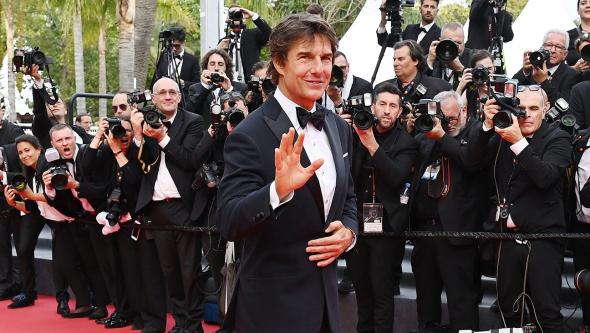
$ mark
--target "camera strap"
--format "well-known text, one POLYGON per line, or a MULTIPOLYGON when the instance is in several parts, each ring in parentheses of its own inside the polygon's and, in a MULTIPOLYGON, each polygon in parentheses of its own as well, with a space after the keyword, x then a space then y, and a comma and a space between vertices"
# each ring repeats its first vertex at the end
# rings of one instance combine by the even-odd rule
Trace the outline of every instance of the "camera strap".
POLYGON ((375 176, 374 167, 371 172, 372 194, 372 203, 363 203, 363 232, 368 233, 383 232, 383 228, 384 208, 382 203, 376 203, 376 195, 375 176))
POLYGON ((145 140, 142 140, 139 147, 138 152, 137 158, 141 165, 141 168, 144 174, 148 174, 153 166, 159 161, 160 155, 158 154, 154 162, 150 164, 146 164, 141 157, 142 156, 144 144, 145 140))
POLYGON ((441 186, 441 191, 437 194, 432 193, 431 185, 438 177, 434 178, 430 177, 427 180, 427 194, 430 198, 439 200, 443 199, 447 196, 450 191, 451 187, 451 175, 450 160, 446 156, 442 155, 440 160, 441 186))

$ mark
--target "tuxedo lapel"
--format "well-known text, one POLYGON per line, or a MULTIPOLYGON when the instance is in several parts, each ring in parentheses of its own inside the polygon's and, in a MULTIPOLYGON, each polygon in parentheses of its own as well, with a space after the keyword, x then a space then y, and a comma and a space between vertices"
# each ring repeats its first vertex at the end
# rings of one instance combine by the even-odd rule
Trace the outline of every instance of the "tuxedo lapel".
MULTIPOLYGON (((336 173, 336 186, 332 203, 327 218, 328 223, 333 220, 336 212, 336 208, 342 207, 346 197, 347 190, 345 187, 349 175, 345 173, 345 168, 342 145, 334 113, 327 111, 325 119, 324 130, 328 138, 334 162, 336 173)), ((319 108, 321 106, 315 106, 319 108)), ((346 153, 352 153, 347 151, 346 153)))
POLYGON ((176 116, 169 129, 168 130, 168 134, 171 139, 171 140, 175 140, 177 136, 177 135, 182 127, 184 122, 184 112, 182 109, 178 109, 176 115, 176 116))

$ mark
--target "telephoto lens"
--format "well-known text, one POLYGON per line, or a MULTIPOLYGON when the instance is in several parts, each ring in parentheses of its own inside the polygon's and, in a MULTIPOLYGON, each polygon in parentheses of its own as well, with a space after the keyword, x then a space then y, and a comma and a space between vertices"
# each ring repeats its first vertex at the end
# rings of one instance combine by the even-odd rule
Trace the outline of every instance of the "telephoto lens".
POLYGON ((436 47, 436 56, 440 61, 445 62, 450 62, 457 57, 459 53, 459 49, 457 44, 453 40, 449 39, 441 40, 436 47))
POLYGON ((550 56, 550 52, 542 48, 537 51, 529 53, 529 60, 532 65, 538 68, 542 68, 543 67, 543 63, 545 63, 549 60, 550 56))

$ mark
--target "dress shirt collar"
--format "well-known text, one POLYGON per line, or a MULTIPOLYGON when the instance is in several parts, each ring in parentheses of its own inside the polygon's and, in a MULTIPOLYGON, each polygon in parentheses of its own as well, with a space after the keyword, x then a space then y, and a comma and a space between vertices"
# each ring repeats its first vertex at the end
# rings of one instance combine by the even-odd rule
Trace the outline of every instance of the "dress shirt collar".
POLYGON ((435 21, 432 22, 428 24, 423 26, 421 22, 420 27, 425 29, 427 33, 430 30, 435 23, 435 21))
POLYGON ((178 110, 176 110, 176 111, 172 116, 172 117, 164 119, 163 121, 169 121, 171 125, 175 119, 176 115, 178 114, 178 110))
POLYGON ((548 68, 548 72, 549 76, 553 76, 561 64, 562 63, 558 64, 550 68, 548 68))
MULTIPOLYGON (((280 88, 277 87, 276 92, 275 90, 274 96, 277 101, 289 118, 297 132, 301 129, 297 116, 296 107, 303 107, 295 103, 289 99, 281 92, 280 88)), ((315 112, 316 108, 315 104, 309 112, 315 112)))

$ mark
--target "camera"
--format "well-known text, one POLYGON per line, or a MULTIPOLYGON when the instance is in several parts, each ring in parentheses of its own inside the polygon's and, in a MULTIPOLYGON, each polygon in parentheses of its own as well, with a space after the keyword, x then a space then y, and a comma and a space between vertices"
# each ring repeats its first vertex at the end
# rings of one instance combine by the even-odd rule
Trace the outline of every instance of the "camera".
POLYGON ((225 81, 224 77, 219 74, 220 73, 214 72, 210 74, 210 80, 212 85, 219 85, 225 81))
POLYGON ((18 191, 22 191, 26 189, 27 185, 26 179, 24 175, 20 174, 15 174, 11 179, 10 184, 14 189, 18 191))
POLYGON ((588 62, 590 61, 590 44, 586 44, 580 51, 580 54, 582 59, 588 62))
POLYGON ((209 188, 213 188, 217 187, 221 178, 222 170, 215 161, 208 163, 203 163, 202 166, 197 173, 195 180, 192 185, 192 188, 196 191, 205 186, 209 188))
POLYGON ((51 175, 51 185, 54 189, 58 190, 62 190, 66 189, 68 182, 68 174, 69 170, 65 162, 61 158, 58 152, 55 148, 48 148, 45 153, 45 157, 46 161, 50 166, 48 170, 51 175))
POLYGON ((555 103, 554 107, 548 110, 546 114, 545 119, 548 123, 553 123, 559 120, 569 110, 569 105, 565 99, 561 98, 559 98, 555 103))
POLYGON ((457 44, 453 40, 449 39, 441 40, 436 47, 436 56, 438 60, 444 63, 448 63, 454 60, 459 54, 459 48, 457 44))
POLYGON ((550 53, 549 51, 542 48, 541 47, 538 51, 532 52, 529 55, 529 60, 532 65, 538 68, 542 68, 543 67, 543 63, 548 63, 548 62, 550 58, 550 53))
POLYGON ((344 74, 343 70, 339 67, 333 64, 332 69, 331 76, 330 80, 329 85, 333 87, 343 87, 344 81, 344 74))
POLYGON ((150 127, 151 127, 155 129, 160 128, 162 125, 162 120, 165 119, 165 115, 158 111, 155 106, 151 105, 148 105, 138 110, 143 114, 144 120, 150 127))
POLYGON ((113 136, 119 139, 125 136, 126 132, 126 129, 122 126, 121 121, 119 118, 115 117, 109 117, 106 119, 109 125, 108 129, 105 132, 107 135, 109 131, 112 132, 113 136))
POLYGON ((32 49, 15 49, 13 59, 13 72, 20 72, 24 74, 28 74, 22 71, 24 65, 28 70, 29 72, 33 64, 39 65, 39 70, 43 70, 45 64, 52 63, 48 59, 43 52, 39 51, 39 47, 35 47, 32 49))
POLYGON ((241 121, 245 119, 245 115, 243 111, 236 107, 236 101, 231 100, 227 102, 230 107, 227 111, 223 112, 221 105, 215 103, 211 105, 210 113, 211 117, 211 122, 212 126, 218 128, 223 127, 228 121, 232 127, 236 127, 241 121))
POLYGON ((171 40, 173 38, 173 34, 171 30, 165 29, 166 30, 162 30, 159 34, 159 39, 164 40, 171 40))
POLYGON ((121 188, 117 186, 112 191, 109 196, 107 200, 107 206, 108 212, 106 216, 107 221, 108 221, 110 226, 114 226, 118 223, 123 212, 125 203, 122 197, 122 192, 121 188))
POLYGON ((387 0, 383 6, 386 12, 393 12, 399 10, 400 6, 407 7, 414 7, 415 3, 415 0, 387 0))
POLYGON ((343 103, 344 113, 352 115, 353 122, 356 127, 362 130, 368 130, 379 121, 373 114, 371 110, 372 100, 372 95, 369 93, 364 93, 366 94, 351 97, 343 103))
POLYGON ((513 114, 517 117, 526 117, 526 112, 518 108, 520 101, 516 96, 518 89, 518 80, 509 79, 504 75, 490 75, 490 83, 491 87, 490 96, 496 100, 496 104, 502 107, 502 110, 495 114, 492 119, 494 126, 500 128, 506 128, 512 126, 512 119, 511 115, 513 114))
POLYGON ((245 27, 244 22, 243 23, 244 17, 242 11, 239 7, 235 9, 231 10, 228 13, 228 19, 227 23, 230 29, 234 30, 234 31, 243 29, 245 27))
POLYGON ((474 68, 470 70, 472 74, 472 81, 474 85, 479 87, 487 85, 489 81, 489 73, 488 69, 484 66, 480 64, 480 65, 475 66, 474 68))
POLYGON ((501 8, 505 6, 507 1, 508 0, 488 0, 489 4, 490 4, 494 7, 501 8))
POLYGON ((271 78, 268 77, 264 78, 259 77, 255 75, 251 75, 250 77, 250 81, 248 83, 248 89, 249 91, 258 92, 262 90, 267 96, 271 94, 276 88, 276 87, 272 82, 271 78))
POLYGON ((144 103, 150 101, 151 101, 152 98, 151 91, 149 90, 142 91, 144 92, 138 91, 132 92, 127 94, 127 103, 130 105, 144 103))
POLYGON ((430 99, 422 99, 417 104, 413 104, 415 120, 414 124, 414 128, 418 131, 423 133, 431 131, 434 127, 436 118, 440 119, 442 127, 447 130, 448 126, 448 122, 445 117, 440 108, 440 102, 430 99))
POLYGON ((581 294, 587 294, 590 290, 590 270, 588 269, 582 269, 575 274, 574 279, 574 284, 576 288, 579 292, 581 294))

